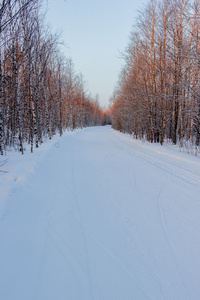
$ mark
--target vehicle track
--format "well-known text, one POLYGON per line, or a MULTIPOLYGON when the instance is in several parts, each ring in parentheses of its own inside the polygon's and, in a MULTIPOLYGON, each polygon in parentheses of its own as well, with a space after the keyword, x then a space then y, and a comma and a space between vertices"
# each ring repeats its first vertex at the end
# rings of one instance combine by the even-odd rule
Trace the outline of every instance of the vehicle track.
POLYGON ((157 167, 161 170, 165 172, 179 180, 180 180, 185 183, 192 185, 196 187, 200 187, 200 176, 198 176, 188 171, 171 164, 167 162, 151 156, 150 157, 143 152, 142 154, 138 149, 133 149, 131 146, 124 143, 119 139, 117 134, 113 131, 111 137, 114 143, 123 150, 130 154, 131 155, 135 155, 142 160, 152 165, 157 167))

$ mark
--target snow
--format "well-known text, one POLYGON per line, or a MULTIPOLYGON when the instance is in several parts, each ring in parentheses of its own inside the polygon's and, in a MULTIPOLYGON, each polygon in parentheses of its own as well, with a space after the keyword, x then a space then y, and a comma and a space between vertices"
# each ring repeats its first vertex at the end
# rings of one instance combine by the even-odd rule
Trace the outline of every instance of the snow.
POLYGON ((200 299, 200 158, 179 152, 178 148, 167 145, 162 146, 135 140, 106 126, 89 128, 70 133, 66 132, 60 139, 58 135, 31 154, 26 151, 24 156, 9 151, 0 161, 7 160, 0 170, 8 173, 0 172, 0 300, 36 300, 95 299, 103 300, 152 299, 181 299, 200 299))

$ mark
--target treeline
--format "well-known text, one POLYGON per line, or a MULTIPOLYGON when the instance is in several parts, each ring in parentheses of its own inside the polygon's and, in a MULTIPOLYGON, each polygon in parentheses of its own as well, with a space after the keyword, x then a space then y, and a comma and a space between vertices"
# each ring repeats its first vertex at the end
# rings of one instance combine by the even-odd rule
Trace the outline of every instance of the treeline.
POLYGON ((98 125, 102 124, 104 118, 102 109, 100 107, 97 100, 86 94, 84 90, 84 82, 82 76, 75 74, 72 61, 63 57, 59 51, 59 36, 51 34, 44 23, 39 0, 2 0, 0 6, 0 152, 2 155, 7 146, 18 146, 19 150, 23 153, 24 149, 23 144, 27 141, 31 146, 31 151, 42 143, 45 136, 52 137, 58 130, 61 136, 63 131, 67 128, 73 129, 79 127, 98 125))
POLYGON ((113 104, 111 108, 112 124, 115 129, 133 134, 137 138, 145 138, 151 142, 158 142, 163 145, 164 139, 168 139, 174 144, 180 143, 181 148, 186 142, 196 146, 197 151, 200 141, 200 1, 174 0, 168 0, 156 1, 152 0, 139 14, 137 24, 133 29, 131 33, 129 45, 124 55, 126 63, 121 73, 113 98, 113 104))

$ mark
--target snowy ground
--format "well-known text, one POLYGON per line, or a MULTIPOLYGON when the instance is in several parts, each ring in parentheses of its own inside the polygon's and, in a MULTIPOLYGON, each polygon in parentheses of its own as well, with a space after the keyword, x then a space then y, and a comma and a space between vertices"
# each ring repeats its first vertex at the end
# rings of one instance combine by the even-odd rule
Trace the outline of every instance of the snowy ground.
POLYGON ((98 300, 141 300, 145 299, 190 300, 200 300, 200 158, 181 153, 174 147, 155 145, 133 140, 130 136, 121 134, 108 127, 95 127, 65 134, 62 138, 56 137, 51 141, 43 145, 32 154, 26 153, 23 157, 16 153, 8 153, 6 157, 7 161, 0 169, 9 173, 0 173, 0 300, 98 300))

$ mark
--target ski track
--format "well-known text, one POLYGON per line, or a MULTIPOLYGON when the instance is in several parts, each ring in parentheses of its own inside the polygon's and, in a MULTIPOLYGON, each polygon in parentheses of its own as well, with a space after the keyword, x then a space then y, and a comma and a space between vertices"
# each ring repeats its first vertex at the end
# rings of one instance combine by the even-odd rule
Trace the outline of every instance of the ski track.
POLYGON ((74 157, 76 153, 76 149, 78 149, 78 145, 76 148, 73 146, 72 151, 71 161, 72 165, 72 175, 73 183, 75 194, 76 201, 78 213, 80 218, 81 229, 81 233, 83 237, 84 250, 85 254, 86 263, 87 267, 86 266, 87 272, 88 282, 90 289, 89 287, 90 297, 92 299, 94 299, 93 294, 92 284, 92 280, 90 272, 89 261, 88 251, 87 247, 88 247, 87 243, 87 239, 84 227, 82 215, 80 207, 78 192, 78 190, 76 184, 76 179, 74 169, 74 165, 78 156, 74 157))
POLYGON ((157 167, 170 175, 175 177, 180 180, 183 181, 188 184, 193 185, 198 188, 200 184, 200 175, 196 175, 182 168, 179 168, 172 164, 167 162, 148 155, 146 155, 143 151, 142 153, 126 144, 122 144, 122 140, 117 139, 116 134, 112 135, 113 142, 123 150, 132 155, 137 155, 137 157, 150 164, 157 167))
POLYGON ((190 159, 180 155, 180 161, 175 160, 176 154, 166 152, 159 158, 154 150, 131 140, 131 137, 115 131, 108 126, 90 128, 65 135, 54 144, 22 183, 15 184, 7 197, 2 202, 5 208, 0 221, 0 299, 5 300, 77 300, 156 300, 196 300, 200 299, 200 240, 199 236, 200 224, 200 205, 199 201, 200 183, 200 172, 188 167, 190 159))

